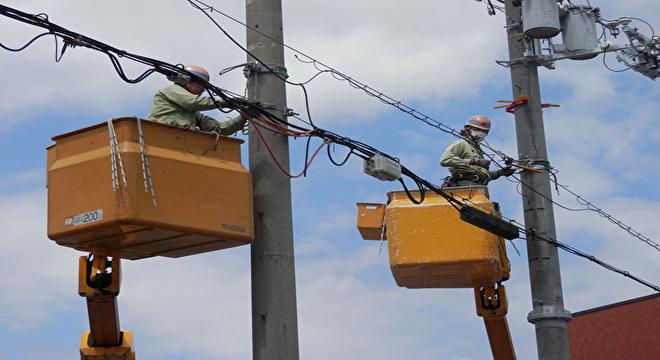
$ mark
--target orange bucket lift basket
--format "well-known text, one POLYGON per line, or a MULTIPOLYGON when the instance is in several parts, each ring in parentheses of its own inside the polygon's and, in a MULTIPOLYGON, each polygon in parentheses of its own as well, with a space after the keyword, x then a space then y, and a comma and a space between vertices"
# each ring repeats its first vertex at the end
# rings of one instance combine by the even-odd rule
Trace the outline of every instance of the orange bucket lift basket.
POLYGON ((135 118, 120 118, 54 137, 55 144, 47 149, 48 237, 60 245, 83 251, 91 251, 128 259, 138 259, 154 256, 181 257, 250 243, 254 238, 251 181, 249 172, 242 166, 240 148, 242 140, 182 129, 135 118))
MULTIPOLYGON (((423 204, 413 204, 404 191, 388 192, 388 205, 376 204, 358 204, 358 227, 364 239, 378 240, 385 233, 388 246, 390 268, 398 286, 410 288, 473 288, 496 283, 509 275, 509 265, 505 250, 504 239, 461 220, 459 212, 444 198, 436 194, 427 193, 423 204)), ((485 212, 498 213, 493 202, 489 199, 487 186, 445 188, 445 190, 459 197, 469 200, 469 204, 485 212)), ((414 197, 419 198, 419 193, 411 192, 414 197)))

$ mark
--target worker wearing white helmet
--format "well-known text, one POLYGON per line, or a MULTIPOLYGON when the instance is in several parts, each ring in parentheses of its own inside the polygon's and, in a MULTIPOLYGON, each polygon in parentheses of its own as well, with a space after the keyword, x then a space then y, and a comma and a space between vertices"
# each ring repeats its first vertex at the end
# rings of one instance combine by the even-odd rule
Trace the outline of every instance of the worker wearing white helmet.
POLYGON ((515 171, 509 167, 502 168, 495 171, 489 171, 490 160, 484 159, 484 154, 479 145, 487 136, 491 128, 491 120, 487 117, 483 115, 475 115, 468 119, 461 133, 465 138, 452 142, 443 153, 440 160, 441 166, 448 167, 451 175, 449 183, 452 186, 485 185, 491 180, 497 179, 502 176, 511 176, 515 171))
MULTIPOLYGON (((202 79, 208 82, 210 78, 208 71, 202 67, 194 65, 186 65, 184 69, 193 75, 189 81, 182 82, 178 81, 160 90, 155 94, 150 112, 146 119, 178 127, 190 129, 198 129, 204 131, 216 132, 226 135, 232 134, 242 129, 248 117, 244 112, 239 116, 235 117, 223 122, 219 122, 211 117, 199 112, 202 111, 216 109, 216 104, 212 97, 202 96, 206 88, 196 79, 202 79)), ((224 107, 226 105, 223 100, 216 99, 219 105, 224 107)))

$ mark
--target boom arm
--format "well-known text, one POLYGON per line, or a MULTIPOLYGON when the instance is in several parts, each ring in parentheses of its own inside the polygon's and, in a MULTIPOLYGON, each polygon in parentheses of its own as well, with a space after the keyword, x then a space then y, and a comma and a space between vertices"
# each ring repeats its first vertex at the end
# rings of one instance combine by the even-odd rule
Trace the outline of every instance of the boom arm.
POLYGON ((90 325, 90 332, 84 332, 81 340, 80 351, 81 360, 135 360, 135 354, 132 343, 132 333, 128 331, 120 331, 117 301, 121 279, 120 260, 117 256, 110 260, 104 255, 93 254, 89 258, 84 256, 79 258, 79 294, 86 298, 90 325))
POLYGON ((483 318, 494 360, 515 360, 516 358, 514 349, 506 318, 508 310, 508 305, 504 286, 492 284, 491 285, 479 288, 475 288, 475 299, 477 314, 483 318))

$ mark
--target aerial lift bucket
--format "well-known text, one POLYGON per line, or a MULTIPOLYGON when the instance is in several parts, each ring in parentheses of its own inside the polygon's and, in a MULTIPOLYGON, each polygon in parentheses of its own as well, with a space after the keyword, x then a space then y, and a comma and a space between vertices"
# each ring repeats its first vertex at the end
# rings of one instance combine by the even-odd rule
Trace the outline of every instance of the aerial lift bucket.
POLYGON ((181 257, 250 243, 254 237, 251 182, 250 174, 241 164, 240 145, 243 141, 222 136, 176 128, 136 118, 121 118, 54 137, 55 144, 48 148, 47 165, 48 211, 48 236, 58 244, 91 253, 79 259, 79 294, 87 299, 90 331, 84 333, 80 345, 80 355, 82 360, 135 360, 131 331, 120 331, 117 299, 120 281, 120 258, 139 259, 154 256, 181 257))
MULTIPOLYGON (((510 268, 504 245, 504 238, 462 220, 461 213, 441 195, 427 193, 422 204, 415 204, 405 191, 388 192, 388 204, 358 203, 357 226, 364 240, 387 240, 390 268, 398 286, 410 288, 474 288, 477 313, 484 321, 494 360, 512 360, 516 358, 506 319, 508 308, 504 286, 499 283, 509 278, 510 268)), ((442 189, 465 204, 481 212, 500 217, 496 204, 490 201, 487 186, 454 187, 442 189)), ((412 197, 419 199, 419 192, 409 192, 412 197)))
POLYGON ((250 243, 254 235, 250 173, 241 165, 240 140, 212 134, 176 128, 135 118, 120 118, 54 137, 55 144, 48 148, 48 236, 58 244, 84 251, 95 251, 127 259, 138 259, 154 256, 181 257, 250 243))
MULTIPOLYGON (((385 210, 385 227, 387 236, 390 267, 397 284, 409 288, 473 288, 500 281, 504 278, 508 278, 509 266, 505 251, 504 240, 496 235, 461 220, 459 212, 443 197, 437 194, 427 193, 423 204, 414 204, 404 191, 388 192, 388 203, 385 210)), ((489 199, 487 186, 471 186, 447 188, 445 190, 479 210, 499 215, 493 202, 489 199)), ((419 198, 419 193, 411 192, 412 196, 419 198)))

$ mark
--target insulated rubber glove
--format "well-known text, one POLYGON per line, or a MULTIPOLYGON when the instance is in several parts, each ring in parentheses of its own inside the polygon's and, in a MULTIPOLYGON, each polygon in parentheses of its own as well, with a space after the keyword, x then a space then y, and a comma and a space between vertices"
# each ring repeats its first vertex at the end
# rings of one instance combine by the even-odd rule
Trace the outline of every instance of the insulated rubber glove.
POLYGON ((507 177, 512 175, 515 173, 515 169, 509 166, 506 167, 498 170, 499 175, 501 176, 505 176, 507 177))
POLYGON ((482 159, 472 159, 471 161, 470 159, 470 164, 473 165, 479 166, 483 168, 488 169, 491 162, 490 160, 482 159))

